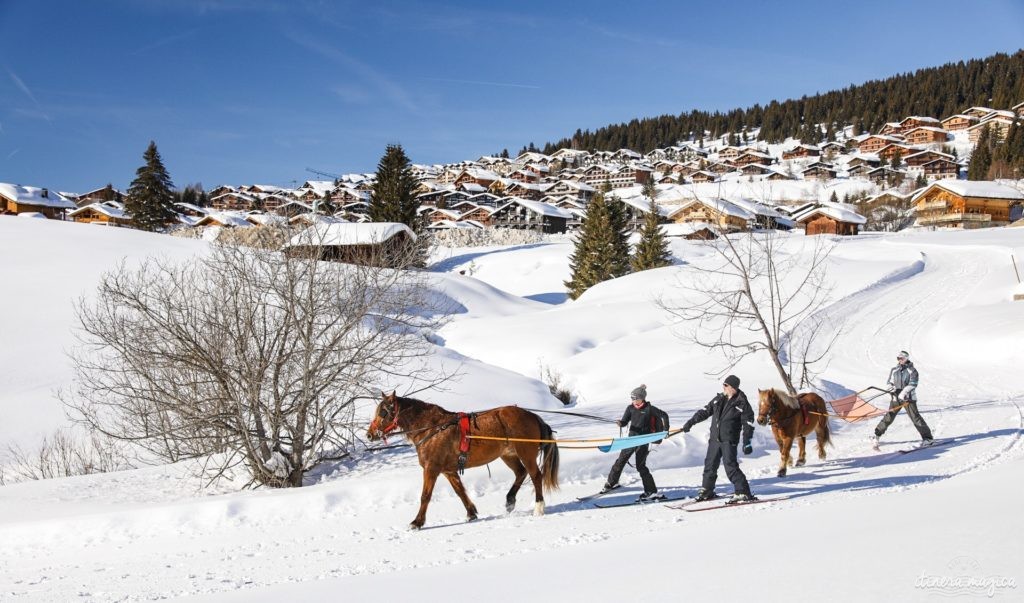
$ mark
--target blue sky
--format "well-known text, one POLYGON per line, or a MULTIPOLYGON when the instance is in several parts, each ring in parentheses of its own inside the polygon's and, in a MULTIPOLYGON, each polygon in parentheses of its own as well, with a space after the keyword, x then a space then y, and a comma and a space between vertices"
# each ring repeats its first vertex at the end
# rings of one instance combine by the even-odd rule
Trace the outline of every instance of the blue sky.
POLYGON ((150 139, 155 139, 175 184, 263 183, 285 185, 316 178, 305 167, 336 173, 373 171, 387 143, 402 143, 413 162, 438 164, 560 139, 576 131, 643 117, 694 109, 721 110, 820 92, 941 63, 1015 51, 1024 45, 1024 2, 718 2, 700 6, 687 2, 369 2, 201 0, 74 1, 0 0, 0 180, 79 192, 105 185, 128 186, 150 139))

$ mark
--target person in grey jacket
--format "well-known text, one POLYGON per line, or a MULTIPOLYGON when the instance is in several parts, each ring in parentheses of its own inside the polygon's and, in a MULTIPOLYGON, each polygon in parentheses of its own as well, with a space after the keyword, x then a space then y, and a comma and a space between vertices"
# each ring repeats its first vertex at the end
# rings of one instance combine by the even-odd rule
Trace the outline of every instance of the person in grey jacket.
POLYGON ((893 395, 889 411, 885 414, 875 430, 872 441, 876 449, 879 440, 894 420, 901 409, 905 407, 912 422, 923 440, 922 445, 929 445, 933 443, 933 437, 930 429, 917 408, 917 402, 916 389, 918 385, 918 372, 906 351, 900 351, 897 356, 897 365, 891 370, 887 383, 893 395))
MULTIPOLYGON (((669 430, 669 416, 646 400, 646 385, 641 385, 630 392, 631 404, 627 406, 622 417, 617 423, 620 428, 629 426, 629 436, 649 434, 669 430)), ((622 450, 612 467, 606 482, 600 493, 604 494, 616 488, 622 472, 630 457, 635 454, 635 466, 642 479, 644 491, 639 497, 638 502, 649 502, 666 500, 666 495, 659 493, 653 477, 646 463, 650 450, 650 444, 644 444, 640 446, 622 450)), ((662 440, 658 440, 655 445, 660 444, 662 440)))

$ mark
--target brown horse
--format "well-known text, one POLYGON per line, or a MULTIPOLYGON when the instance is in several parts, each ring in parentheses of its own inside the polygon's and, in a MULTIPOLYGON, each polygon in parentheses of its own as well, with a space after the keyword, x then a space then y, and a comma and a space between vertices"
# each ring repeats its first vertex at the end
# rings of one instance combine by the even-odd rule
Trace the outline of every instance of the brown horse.
MULTIPOLYGON (((515 480, 506 497, 506 511, 514 510, 516 495, 528 474, 532 480, 535 491, 535 515, 544 515, 543 490, 558 489, 559 450, 555 442, 517 441, 510 440, 552 440, 553 430, 536 414, 514 406, 505 406, 469 415, 471 435, 510 438, 506 440, 472 439, 463 462, 463 467, 475 467, 487 464, 499 457, 515 473, 515 480), (538 453, 542 460, 538 466, 538 453)), ((422 528, 437 477, 443 473, 465 506, 469 522, 477 518, 476 506, 470 501, 459 475, 460 463, 460 414, 448 411, 436 405, 410 398, 398 397, 393 393, 383 394, 367 433, 368 440, 378 440, 399 429, 415 446, 423 473, 422 491, 419 512, 411 523, 411 529, 422 528)))
POLYGON ((790 454, 793 440, 799 436, 799 455, 795 466, 803 466, 805 462, 806 435, 814 431, 816 436, 819 460, 826 459, 825 445, 830 444, 830 432, 825 401, 816 393, 805 393, 795 397, 775 388, 766 390, 759 390, 759 410, 757 421, 760 425, 766 425, 770 420, 774 436, 781 452, 781 462, 777 477, 785 477, 788 466, 794 465, 790 454))

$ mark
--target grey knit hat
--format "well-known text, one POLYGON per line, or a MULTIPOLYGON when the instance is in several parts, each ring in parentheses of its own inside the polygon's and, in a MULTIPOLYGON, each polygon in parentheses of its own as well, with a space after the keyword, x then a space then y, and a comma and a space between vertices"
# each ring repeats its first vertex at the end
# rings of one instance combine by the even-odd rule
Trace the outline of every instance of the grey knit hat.
POLYGON ((640 386, 632 390, 629 397, 633 400, 646 400, 647 393, 645 384, 641 384, 640 386))
POLYGON ((734 388, 739 389, 740 381, 738 377, 734 375, 730 375, 725 378, 723 383, 729 385, 734 388))

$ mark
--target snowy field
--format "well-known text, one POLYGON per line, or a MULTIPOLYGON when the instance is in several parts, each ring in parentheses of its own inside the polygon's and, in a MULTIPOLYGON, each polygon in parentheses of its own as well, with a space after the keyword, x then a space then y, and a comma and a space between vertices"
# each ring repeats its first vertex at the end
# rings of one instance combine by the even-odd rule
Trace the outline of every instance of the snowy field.
MULTIPOLYGON (((315 484, 295 491, 202 490, 182 465, 0 486, 0 601, 141 601, 167 598, 194 601, 437 601, 469 597, 491 601, 616 599, 786 601, 820 598, 839 601, 1024 599, 1023 515, 1018 508, 1024 457, 1024 302, 1011 302, 1016 283, 1009 255, 1024 259, 1024 229, 868 235, 839 239, 828 268, 835 285, 828 314, 840 332, 825 378, 826 398, 884 383, 897 351, 907 348, 921 373, 920 407, 937 438, 947 444, 903 455, 918 437, 905 414, 898 418, 875 453, 867 442, 875 421, 851 425, 832 420, 834 446, 821 463, 809 443, 808 465, 777 479, 778 452, 768 428, 756 428, 753 454, 740 460, 756 496, 791 495, 786 501, 703 513, 688 513, 657 505, 599 509, 575 499, 600 489, 614 456, 594 451, 562 450, 561 490, 547 495, 547 515, 532 516, 531 487, 523 487, 516 512, 506 517, 503 498, 513 476, 502 464, 468 470, 463 478, 482 518, 465 524, 463 507, 446 483, 439 483, 422 532, 406 530, 418 504, 421 472, 411 449, 395 449, 323 471, 315 484)), ((542 366, 558 373, 580 397, 575 411, 612 418, 620 417, 631 389, 645 382, 651 399, 679 426, 720 389, 719 379, 706 373, 721 367, 721 358, 687 344, 655 300, 677 295, 677 283, 709 257, 699 243, 672 241, 676 265, 603 283, 573 302, 563 296, 571 243, 560 242, 505 248, 446 249, 439 253, 433 285, 458 303, 461 312, 436 336, 438 365, 461 367, 462 379, 444 391, 422 397, 457 411, 514 403, 535 408, 561 408, 540 380, 542 366)), ((53 393, 72 378, 63 350, 72 345, 73 299, 88 292, 104 269, 154 253, 183 260, 202 251, 207 243, 123 230, 0 217, 0 249, 12 260, 0 265, 0 367, 0 443, 30 444, 67 421, 53 393)), ((649 462, 661 491, 692 496, 700 483, 708 422, 653 449, 649 462)), ((747 394, 780 384, 766 358, 750 358, 735 369, 747 394)), ((584 418, 545 416, 562 438, 615 436, 618 431, 584 418)), ((622 498, 641 492, 636 473, 626 468, 622 498)), ((797 254, 805 238, 794 234, 785 249, 797 254)), ((732 493, 722 471, 718 492, 732 493)))

